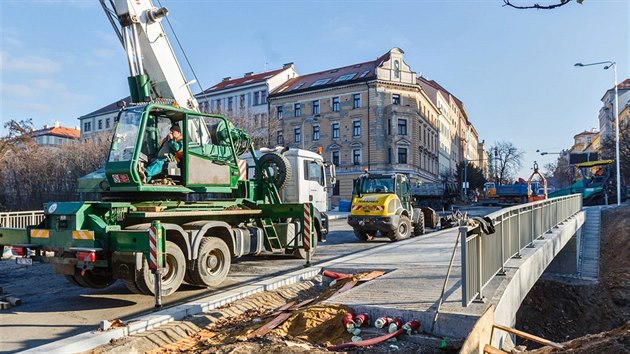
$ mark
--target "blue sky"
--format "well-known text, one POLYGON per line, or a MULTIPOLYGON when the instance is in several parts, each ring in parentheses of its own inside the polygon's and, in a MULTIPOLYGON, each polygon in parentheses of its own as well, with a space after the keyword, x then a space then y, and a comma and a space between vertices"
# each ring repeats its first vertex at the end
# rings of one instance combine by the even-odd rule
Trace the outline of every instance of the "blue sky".
MULTIPOLYGON (((526 153, 522 177, 527 178, 534 160, 543 165, 556 159, 553 155, 540 157, 535 150, 558 151, 571 145, 573 134, 598 126, 597 117, 604 91, 613 87, 613 73, 600 67, 574 68, 573 63, 612 60, 618 62, 619 82, 630 76, 628 61, 630 36, 629 7, 627 0, 585 0, 583 5, 572 3, 555 10, 517 10, 502 6, 502 0, 348 1, 246 1, 160 0, 170 11, 169 17, 204 90, 227 76, 240 76, 245 72, 276 68, 287 62, 294 62, 299 73, 305 74, 374 59, 395 46, 406 52, 406 62, 419 74, 437 81, 463 101, 469 117, 488 146, 499 140, 510 141, 526 153)), ((126 80, 128 74, 124 53, 97 0, 0 0, 0 121, 32 118, 38 128, 59 119, 65 127, 78 125, 76 118, 128 95, 126 80)), ((188 78, 193 78, 181 55, 180 60, 188 78)), ((545 1, 524 0, 519 3, 550 3, 545 1)))

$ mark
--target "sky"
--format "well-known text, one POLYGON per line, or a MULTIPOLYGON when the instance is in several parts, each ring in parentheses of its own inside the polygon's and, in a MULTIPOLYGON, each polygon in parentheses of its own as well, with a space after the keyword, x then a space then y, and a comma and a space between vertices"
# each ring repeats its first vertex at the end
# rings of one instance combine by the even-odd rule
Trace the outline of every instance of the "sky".
MULTIPOLYGON (((518 10, 503 6, 503 0, 447 0, 363 1, 321 0, 266 1, 160 0, 161 5, 169 9, 169 19, 203 89, 209 88, 227 76, 238 77, 249 71, 260 72, 280 67, 292 61, 300 75, 372 60, 395 47, 404 49, 406 63, 419 75, 435 80, 464 102, 465 112, 488 147, 499 141, 509 141, 526 154, 519 177, 528 178, 535 160, 541 166, 554 161, 558 155, 540 156, 535 150, 558 152, 571 146, 575 134, 598 127, 598 114, 603 94, 613 87, 613 72, 596 66, 580 68, 572 66, 577 62, 617 61, 619 82, 629 77, 630 9, 629 0, 585 0, 582 5, 573 2, 553 10, 518 10)), ((0 124, 12 119, 20 120, 32 118, 35 126, 40 128, 57 120, 64 126, 78 126, 77 118, 118 100, 128 95, 127 78, 128 70, 123 50, 97 0, 0 0, 0 124)), ((181 51, 178 57, 188 80, 194 78, 181 51)), ((517 4, 546 4, 559 1, 515 0, 517 4)), ((175 39, 171 34, 169 38, 176 48, 175 39)), ((0 127, 0 136, 7 133, 0 127)), ((202 89, 193 87, 195 93, 202 89)))

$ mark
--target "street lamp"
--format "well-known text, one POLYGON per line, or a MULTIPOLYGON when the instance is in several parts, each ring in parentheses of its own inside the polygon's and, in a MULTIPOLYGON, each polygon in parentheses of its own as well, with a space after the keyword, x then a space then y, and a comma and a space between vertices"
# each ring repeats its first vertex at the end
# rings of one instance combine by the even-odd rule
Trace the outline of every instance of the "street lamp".
POLYGON ((616 131, 615 133, 616 163, 617 204, 619 206, 621 203, 621 190, 620 161, 619 138, 619 115, 618 108, 619 104, 618 97, 617 70, 617 66, 616 62, 608 61, 604 61, 602 62, 591 63, 587 64, 579 63, 574 64, 574 66, 579 67, 583 67, 597 65, 605 65, 603 70, 606 70, 613 66, 614 76, 615 102, 614 109, 615 107, 615 127, 616 131))
POLYGON ((306 135, 304 130, 304 126, 307 121, 309 121, 312 123, 318 123, 318 116, 313 116, 315 117, 304 119, 301 126, 301 131, 300 129, 302 136, 302 149, 306 148, 304 144, 306 135))
POLYGON ((547 155, 550 154, 564 155, 565 153, 564 151, 560 152, 541 152, 539 149, 535 151, 538 152, 539 152, 541 156, 547 155))

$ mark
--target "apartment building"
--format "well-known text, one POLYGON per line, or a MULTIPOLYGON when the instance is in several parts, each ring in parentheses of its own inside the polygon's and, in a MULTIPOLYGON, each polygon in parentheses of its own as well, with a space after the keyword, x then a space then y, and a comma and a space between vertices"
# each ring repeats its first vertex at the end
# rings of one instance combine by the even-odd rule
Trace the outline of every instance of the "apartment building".
POLYGON ((75 128, 62 127, 59 121, 54 121, 53 126, 45 126, 41 129, 32 131, 29 134, 34 140, 37 145, 51 147, 59 147, 72 141, 78 140, 80 136, 80 130, 75 128))
POLYGON ((234 78, 228 77, 204 91, 196 95, 201 111, 207 113, 215 113, 226 114, 235 125, 248 131, 255 140, 257 146, 269 145, 269 122, 267 98, 270 92, 289 80, 298 76, 293 63, 286 63, 282 68, 255 74, 251 72, 245 73, 242 77, 234 78))
POLYGON ((332 193, 333 206, 341 199, 350 200, 353 180, 366 169, 373 173, 400 172, 408 174, 413 182, 431 182, 439 180, 438 147, 438 109, 416 82, 416 73, 404 62, 404 51, 395 47, 375 60, 332 69, 296 77, 281 85, 269 95, 270 120, 278 123, 276 131, 271 133, 276 144, 313 150, 322 147, 325 158, 336 165, 338 181, 332 193))
MULTIPOLYGON (((601 99, 603 105, 600 109, 598 118, 599 120, 599 129, 602 140, 614 139, 615 125, 615 111, 614 107, 615 101, 615 88, 613 87, 606 91, 606 92, 601 99)), ((621 113, 630 101, 630 79, 626 79, 617 85, 618 99, 618 111, 621 113)))

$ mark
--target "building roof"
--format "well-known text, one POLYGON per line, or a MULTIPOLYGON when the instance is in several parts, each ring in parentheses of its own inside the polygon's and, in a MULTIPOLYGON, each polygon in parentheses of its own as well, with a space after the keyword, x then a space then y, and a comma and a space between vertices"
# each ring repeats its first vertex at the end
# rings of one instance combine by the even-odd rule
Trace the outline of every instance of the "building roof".
MULTIPOLYGON (((617 84, 617 89, 620 90, 630 90, 630 79, 626 79, 620 83, 617 84)), ((613 85, 613 87, 607 90, 601 100, 603 100, 608 93, 611 92, 615 93, 614 92, 615 87, 613 85)))
POLYGON ((78 140, 80 137, 80 130, 72 128, 68 128, 59 126, 53 126, 53 127, 36 130, 30 133, 31 137, 35 138, 42 136, 52 136, 65 138, 70 139, 78 140))
POLYGON ((600 132, 596 131, 584 131, 582 132, 577 134, 573 137, 575 138, 586 135, 596 135, 600 132))
POLYGON ((270 71, 268 71, 256 74, 250 73, 245 74, 243 77, 232 79, 228 77, 208 89, 203 91, 196 95, 205 95, 217 92, 225 89, 229 89, 243 85, 248 85, 263 82, 289 68, 292 63, 290 64, 285 64, 282 68, 270 71))
POLYGON ((319 89, 326 87, 330 87, 372 80, 376 78, 376 68, 380 66, 386 61, 390 59, 390 51, 372 61, 365 62, 326 70, 306 75, 296 77, 289 80, 272 92, 272 95, 278 96, 319 89))
POLYGON ((111 112, 120 110, 119 102, 123 101, 127 104, 131 103, 131 98, 132 97, 128 96, 115 102, 107 105, 97 110, 80 117, 80 118, 92 116, 96 116, 111 112))

